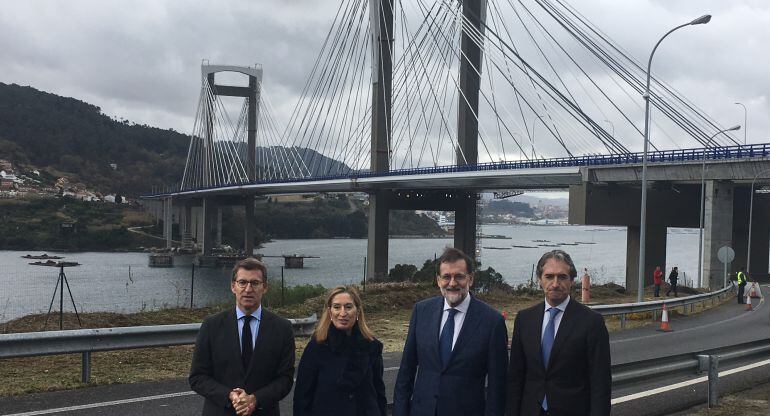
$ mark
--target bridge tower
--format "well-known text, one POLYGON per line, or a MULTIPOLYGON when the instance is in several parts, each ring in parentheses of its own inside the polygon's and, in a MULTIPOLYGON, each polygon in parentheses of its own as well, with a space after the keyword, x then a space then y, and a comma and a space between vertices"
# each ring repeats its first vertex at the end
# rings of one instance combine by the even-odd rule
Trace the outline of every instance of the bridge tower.
MULTIPOLYGON (((393 9, 392 0, 371 1, 372 55, 372 100, 371 171, 376 172, 385 172, 389 171, 391 126, 392 82, 393 9)), ((380 190, 369 194, 369 217, 367 259, 367 277, 381 278, 387 274, 388 260, 389 213, 392 203, 392 190, 380 190)))
MULTIPOLYGON (((247 99, 247 137, 246 160, 246 173, 249 182, 254 182, 256 178, 256 136, 260 91, 262 79, 262 70, 261 66, 249 67, 203 64, 201 68, 202 75, 208 84, 211 94, 220 96, 241 97, 247 99), (221 72, 234 72, 243 74, 248 76, 248 86, 244 87, 216 84, 215 75, 221 72)), ((209 255, 214 244, 217 235, 221 235, 221 218, 220 203, 213 197, 206 197, 202 202, 203 233, 202 240, 202 255, 209 255)), ((241 196, 245 211, 244 250, 247 255, 253 254, 254 218, 254 193, 245 193, 241 196)), ((205 184, 210 175, 205 171, 215 164, 209 163, 214 153, 213 131, 215 120, 210 116, 203 120, 206 124, 204 141, 203 186, 214 186, 214 183, 205 184)), ((213 101, 209 100, 207 105, 213 105, 213 101)), ((212 110, 209 115, 214 114, 212 110)))
MULTIPOLYGON (((480 79, 482 70, 482 51, 480 45, 468 35, 468 31, 481 34, 472 38, 483 39, 487 0, 466 0, 461 3, 464 20, 470 24, 471 30, 462 30, 461 41, 461 56, 459 80, 460 92, 458 100, 458 148, 456 152, 456 159, 457 165, 475 165, 478 160, 478 118, 480 79)), ((458 197, 455 214, 454 246, 474 258, 476 257, 477 223, 477 203, 478 195, 474 193, 468 193, 458 197)))

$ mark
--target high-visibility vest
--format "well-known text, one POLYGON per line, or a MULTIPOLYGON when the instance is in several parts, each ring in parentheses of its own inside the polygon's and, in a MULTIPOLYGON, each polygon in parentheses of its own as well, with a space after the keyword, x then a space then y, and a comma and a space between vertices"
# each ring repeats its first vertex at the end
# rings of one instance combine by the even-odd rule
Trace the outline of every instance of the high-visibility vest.
POLYGON ((744 273, 741 271, 739 271, 737 275, 738 284, 744 284, 746 281, 745 273, 744 273))

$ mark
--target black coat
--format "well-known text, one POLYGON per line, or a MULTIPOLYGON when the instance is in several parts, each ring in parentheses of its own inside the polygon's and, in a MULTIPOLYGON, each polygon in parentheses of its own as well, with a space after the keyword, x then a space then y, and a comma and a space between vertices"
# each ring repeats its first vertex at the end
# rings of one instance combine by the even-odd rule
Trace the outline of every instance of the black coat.
POLYGON ((189 379, 191 389, 205 398, 202 414, 206 416, 228 416, 236 415, 229 399, 229 392, 236 387, 243 388, 248 394, 254 394, 258 401, 257 408, 253 414, 259 416, 280 416, 278 402, 290 392, 293 382, 295 351, 295 345, 292 327, 289 321, 263 309, 258 334, 249 368, 245 371, 241 360, 240 341, 235 310, 231 309, 209 317, 203 321, 197 337, 189 379))
POLYGON ((298 368, 294 394, 293 416, 313 415, 356 416, 385 416, 387 404, 383 379, 382 343, 375 339, 371 341, 364 339, 356 325, 349 336, 330 325, 328 339, 322 343, 318 343, 313 336, 303 352, 298 368))
POLYGON ((555 337, 548 368, 544 368, 541 352, 541 333, 545 310, 543 302, 519 312, 515 320, 511 346, 508 377, 507 416, 539 416, 543 398, 547 393, 549 410, 555 415, 576 416, 606 416, 610 414, 611 402, 611 364, 608 332, 602 316, 571 298, 568 303, 555 337))

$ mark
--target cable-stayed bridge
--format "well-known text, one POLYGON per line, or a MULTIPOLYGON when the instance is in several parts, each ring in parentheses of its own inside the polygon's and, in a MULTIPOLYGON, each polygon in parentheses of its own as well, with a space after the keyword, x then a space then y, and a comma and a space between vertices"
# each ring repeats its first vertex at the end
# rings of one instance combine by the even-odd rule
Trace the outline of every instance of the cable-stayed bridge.
MULTIPOLYGON (((477 193, 482 190, 569 188, 571 193, 570 221, 574 223, 629 226, 627 287, 636 287, 634 244, 639 245, 638 196, 644 121, 642 103, 646 73, 645 68, 571 5, 561 0, 414 0, 342 0, 294 110, 282 122, 262 83, 262 69, 203 64, 200 100, 186 165, 179 187, 155 196, 184 204, 182 228, 190 234, 193 206, 201 206, 203 250, 208 252, 213 243, 210 223, 217 222, 216 205, 233 203, 246 205, 247 224, 253 224, 253 195, 305 192, 365 192, 369 194, 369 277, 387 272, 388 211, 394 209, 452 210, 456 212, 455 246, 471 254, 477 251, 477 193), (247 88, 216 84, 216 74, 235 71, 249 77, 247 88), (239 106, 228 96, 243 98, 239 106)), ((766 145, 741 145, 717 122, 653 73, 651 85, 651 195, 647 266, 665 265, 665 227, 698 225, 701 182, 705 178, 706 277, 720 269, 715 250, 728 242, 740 254, 742 213, 748 197, 746 186, 769 167, 766 145), (672 212, 655 212, 662 205, 672 212)), ((753 270, 766 272, 769 227, 767 219, 755 222, 758 256, 752 256, 753 270)), ((247 226, 244 247, 251 253, 252 226, 247 226)))

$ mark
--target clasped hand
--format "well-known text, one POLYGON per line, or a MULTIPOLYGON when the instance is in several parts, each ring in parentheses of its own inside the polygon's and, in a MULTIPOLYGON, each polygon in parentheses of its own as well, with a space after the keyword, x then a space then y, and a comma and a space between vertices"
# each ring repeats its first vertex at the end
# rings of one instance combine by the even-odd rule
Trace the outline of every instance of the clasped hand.
POLYGON ((247 394, 242 388, 235 388, 229 393, 229 398, 238 416, 247 416, 252 414, 256 407, 257 400, 255 396, 247 394))

